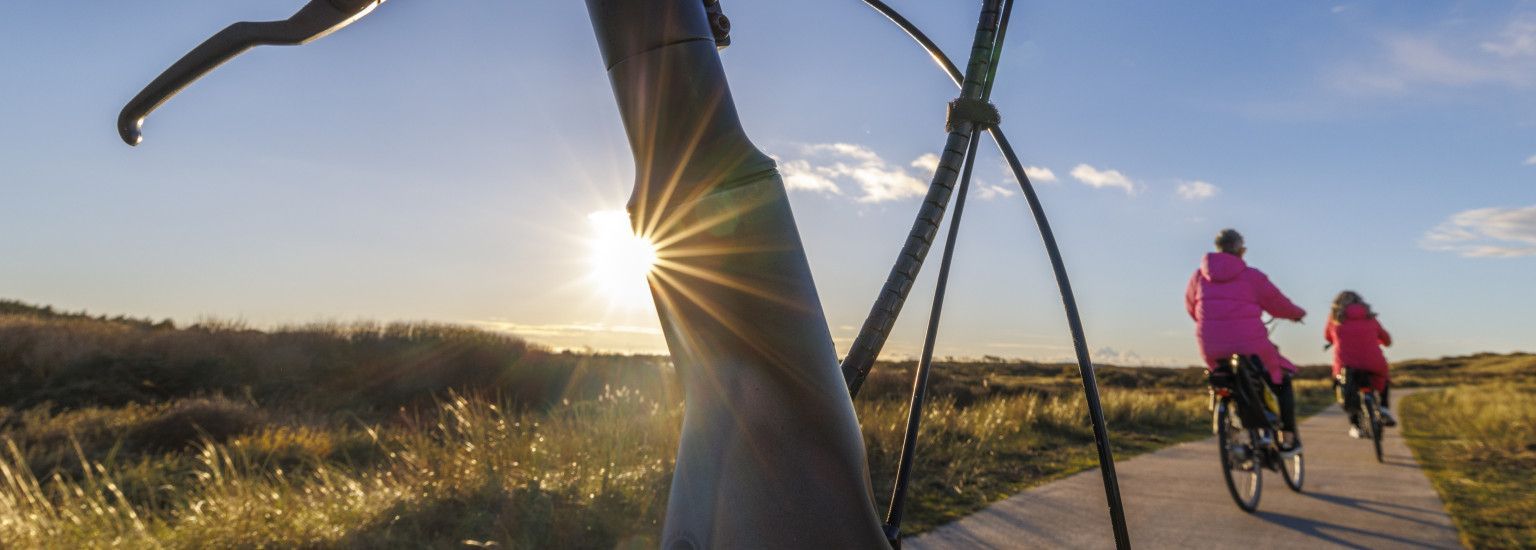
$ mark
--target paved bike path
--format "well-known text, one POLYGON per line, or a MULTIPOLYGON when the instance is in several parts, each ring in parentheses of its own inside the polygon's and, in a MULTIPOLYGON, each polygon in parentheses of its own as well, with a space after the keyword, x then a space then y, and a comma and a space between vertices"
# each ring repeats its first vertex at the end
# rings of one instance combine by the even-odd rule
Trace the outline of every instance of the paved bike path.
MULTIPOLYGON (((1376 463, 1369 440, 1353 440, 1346 435, 1347 419, 1336 405, 1302 422, 1307 469, 1303 494, 1289 491, 1278 472, 1265 470, 1258 513, 1244 514, 1232 501, 1224 485, 1214 438, 1175 446, 1116 464, 1133 548, 1460 548, 1458 535, 1442 503, 1395 428, 1387 430, 1383 443, 1386 463, 1376 463)), ((970 548, 1113 548, 1113 540, 1099 472, 1095 469, 1026 491, 924 535, 902 541, 908 549, 970 548)))

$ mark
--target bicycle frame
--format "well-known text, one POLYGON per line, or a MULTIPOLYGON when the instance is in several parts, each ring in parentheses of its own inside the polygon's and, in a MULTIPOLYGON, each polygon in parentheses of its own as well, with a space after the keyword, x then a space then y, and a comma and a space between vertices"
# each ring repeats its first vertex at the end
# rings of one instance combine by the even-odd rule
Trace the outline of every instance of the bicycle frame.
POLYGON ((685 409, 682 434, 661 547, 813 547, 872 548, 886 545, 875 510, 861 435, 781 179, 772 162, 742 132, 701 0, 586 0, 634 154, 637 180, 630 208, 635 230, 658 245, 658 265, 649 279, 668 345, 685 385, 685 409))
MULTIPOLYGON (((657 245, 657 265, 648 277, 665 338, 684 385, 686 410, 661 547, 881 547, 887 544, 875 511, 861 434, 853 412, 849 383, 840 367, 783 184, 772 160, 754 146, 741 127, 716 49, 728 43, 729 24, 715 0, 585 0, 635 160, 636 181, 629 207, 634 231, 657 245)), ((323 37, 365 16, 383 0, 313 0, 287 21, 232 24, 181 58, 127 104, 118 119, 118 133, 130 146, 139 144, 144 118, 187 85, 257 44, 299 45, 323 37)), ((1055 266, 1093 419, 1118 545, 1128 546, 1097 390, 1072 296, 1048 224, 1000 130, 991 129, 1019 177, 1055 266)), ((964 131, 952 132, 923 217, 933 223, 912 229, 914 235, 931 241, 960 164, 960 152, 975 148, 977 128, 964 122, 964 131)), ((852 370, 861 377, 877 354, 894 311, 881 324, 877 342, 861 336, 852 370)), ((968 79, 964 96, 974 97, 976 85, 968 79)))
MULTIPOLYGON (((1382 440, 1384 429, 1380 409, 1378 394, 1370 382, 1374 374, 1346 367, 1341 384, 1341 391, 1348 392, 1353 388, 1356 406, 1352 413, 1356 415, 1356 428, 1361 429, 1372 441, 1375 456, 1378 462, 1384 462, 1382 440)), ((1348 409, 1348 393, 1346 393, 1345 409, 1348 409)))

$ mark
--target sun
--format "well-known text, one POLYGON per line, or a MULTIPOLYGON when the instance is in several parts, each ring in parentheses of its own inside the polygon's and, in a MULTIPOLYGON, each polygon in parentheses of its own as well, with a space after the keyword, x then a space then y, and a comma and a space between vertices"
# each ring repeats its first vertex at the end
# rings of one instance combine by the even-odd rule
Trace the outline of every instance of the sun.
POLYGON ((608 299, 611 305, 628 308, 644 308, 653 304, 646 276, 654 269, 657 256, 656 246, 649 240, 632 232, 629 215, 625 211, 606 210, 591 213, 587 216, 591 231, 588 243, 589 280, 598 292, 608 299))

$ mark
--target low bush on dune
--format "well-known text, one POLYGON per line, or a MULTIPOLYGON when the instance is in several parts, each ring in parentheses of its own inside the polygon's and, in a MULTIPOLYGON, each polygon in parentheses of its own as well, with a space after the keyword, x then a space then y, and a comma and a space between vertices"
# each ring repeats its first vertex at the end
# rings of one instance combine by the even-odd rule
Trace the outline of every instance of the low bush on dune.
POLYGON ((147 452, 169 452, 182 450, 201 442, 223 443, 236 436, 248 433, 265 424, 264 414, 251 404, 238 402, 223 397, 191 399, 177 402, 147 421, 134 425, 124 438, 147 452))
POLYGON ((626 386, 659 396, 671 394, 668 361, 660 357, 551 352, 510 335, 460 326, 429 323, 322 323, 256 331, 237 323, 208 322, 183 328, 128 319, 33 313, 0 314, 0 405, 21 409, 45 404, 59 408, 150 403, 211 394, 236 395, 283 407, 392 413, 398 406, 429 403, 433 396, 449 390, 494 394, 521 407, 541 408, 564 399, 587 399, 599 396, 605 386, 626 386))

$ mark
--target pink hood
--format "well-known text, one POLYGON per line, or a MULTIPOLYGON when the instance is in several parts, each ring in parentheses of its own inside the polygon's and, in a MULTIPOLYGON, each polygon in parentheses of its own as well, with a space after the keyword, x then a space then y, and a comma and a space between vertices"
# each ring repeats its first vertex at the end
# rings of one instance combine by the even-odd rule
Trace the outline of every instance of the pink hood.
POLYGON ((1236 278, 1249 268, 1240 257, 1231 254, 1219 253, 1209 253, 1203 258, 1200 270, 1200 274, 1205 280, 1213 282, 1228 282, 1236 278))
POLYGON ((1193 274, 1186 290, 1186 309, 1196 324, 1196 335, 1208 364, 1235 353, 1260 356, 1277 383, 1284 372, 1295 372, 1295 366, 1281 356, 1269 338, 1260 316, 1265 311, 1278 318, 1298 320, 1305 316, 1305 311, 1293 303, 1258 270, 1250 267, 1239 256, 1223 253, 1211 253, 1204 256, 1200 269, 1193 274))
POLYGON ((1333 369, 1335 376, 1344 368, 1355 368, 1380 375, 1384 378, 1388 376, 1389 366, 1380 346, 1391 346, 1391 337, 1364 304, 1352 304, 1345 308, 1343 322, 1330 319, 1325 329, 1325 339, 1333 345, 1333 369))

